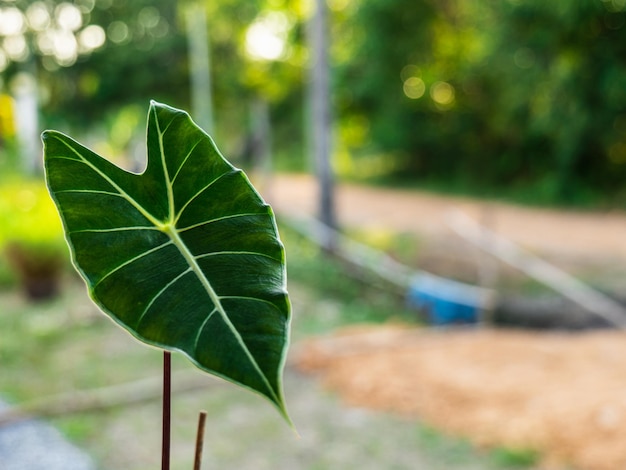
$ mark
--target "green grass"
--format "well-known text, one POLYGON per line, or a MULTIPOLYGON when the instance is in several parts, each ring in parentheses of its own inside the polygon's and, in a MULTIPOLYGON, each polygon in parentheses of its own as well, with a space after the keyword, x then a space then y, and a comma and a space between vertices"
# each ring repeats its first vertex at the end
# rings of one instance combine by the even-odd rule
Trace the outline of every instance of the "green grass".
POLYGON ((432 455, 437 461, 445 466, 461 466, 471 458, 484 458, 496 468, 509 470, 533 467, 539 462, 540 454, 532 449, 518 448, 507 448, 503 447, 481 452, 475 449, 468 440, 443 434, 439 431, 428 426, 418 426, 417 431, 417 441, 423 446, 429 449, 432 455))
MULTIPOLYGON (((172 469, 191 469, 198 410, 205 409, 209 414, 205 468, 256 470, 283 468, 312 470, 337 468, 447 470, 489 470, 509 468, 512 459, 525 458, 509 453, 498 461, 487 453, 474 449, 464 441, 442 435, 413 421, 379 413, 347 408, 321 389, 314 378, 302 376, 288 367, 285 377, 288 408, 302 437, 298 440, 267 401, 235 386, 206 376, 206 387, 198 392, 174 395, 172 469)), ((96 389, 161 375, 161 352, 139 343, 99 312, 87 296, 85 288, 75 276, 67 276, 61 296, 49 302, 33 304, 28 302, 15 290, 0 290, 0 331, 5 332, 0 343, 0 396, 17 404, 82 390, 96 389)), ((380 284, 365 282, 361 273, 353 278, 342 263, 324 258, 320 251, 294 232, 281 226, 281 233, 288 255, 290 297, 293 304, 293 343, 314 334, 322 334, 352 323, 413 320, 413 312, 405 310, 402 297, 380 284)), ((73 441, 93 455, 102 470, 114 469, 139 470, 158 467, 160 460, 160 405, 157 400, 132 406, 54 418, 51 422, 73 441)), ((173 356, 174 373, 195 373, 196 369, 178 354, 173 356)))
POLYGON ((357 323, 380 323, 390 321, 417 321, 417 314, 406 307, 404 293, 373 275, 339 260, 326 255, 316 246, 285 224, 283 224, 280 231, 288 256, 288 273, 289 281, 308 288, 298 290, 297 295, 291 297, 294 304, 294 320, 300 328, 293 335, 299 336, 324 333, 345 325, 357 323))
POLYGON ((492 451, 491 455, 497 465, 510 468, 525 468, 537 464, 540 456, 538 452, 532 449, 522 448, 499 448, 492 451))
POLYGON ((430 449, 439 462, 450 466, 463 464, 468 458, 468 457, 476 452, 467 440, 444 435, 439 431, 427 426, 420 426, 417 430, 417 440, 424 446, 430 449))

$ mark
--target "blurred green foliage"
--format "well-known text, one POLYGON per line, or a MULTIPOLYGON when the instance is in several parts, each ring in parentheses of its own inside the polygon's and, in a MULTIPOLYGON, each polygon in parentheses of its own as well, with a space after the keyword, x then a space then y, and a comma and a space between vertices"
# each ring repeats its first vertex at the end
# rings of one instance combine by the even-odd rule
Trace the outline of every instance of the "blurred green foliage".
POLYGON ((15 178, 0 184, 0 244, 4 245, 12 242, 33 243, 31 244, 47 243, 54 244, 63 243, 63 234, 60 219, 43 181, 15 178))
MULTIPOLYGON (((626 192, 621 183, 626 173, 626 4, 620 0, 551 1, 529 0, 448 0, 440 3, 427 0, 328 0, 330 48, 333 68, 333 102, 335 122, 335 168, 344 177, 387 179, 490 196, 504 192, 518 199, 552 203, 626 205, 626 192)), ((35 70, 40 81, 44 126, 73 132, 88 131, 94 141, 106 141, 111 154, 132 154, 134 138, 143 134, 141 110, 151 98, 190 110, 189 80, 185 10, 191 3, 205 5, 211 54, 217 142, 230 158, 245 157, 254 125, 251 110, 258 99, 269 102, 276 168, 307 169, 306 102, 308 51, 305 32, 314 2, 294 0, 153 1, 79 0, 73 3, 82 13, 82 26, 74 32, 78 39, 87 25, 98 25, 106 34, 106 42, 93 50, 83 51, 70 61, 56 60, 39 43, 40 32, 23 28, 31 53, 0 65, 6 90, 17 71, 35 70), (263 36, 254 35, 265 28, 273 54, 262 57, 252 51, 263 42, 263 36)), ((45 6, 53 22, 59 8, 52 0, 14 0, 11 5, 27 13, 34 5, 45 6)))
POLYGON ((8 178, 20 173, 21 164, 19 151, 17 143, 13 137, 6 139, 0 144, 0 173, 2 177, 3 182, 8 178))
MULTIPOLYGON (((286 246, 289 282, 298 286, 306 286, 307 293, 299 287, 298 295, 292 297, 306 300, 308 296, 314 296, 314 301, 309 306, 294 306, 298 324, 308 335, 324 333, 341 326, 356 323, 381 323, 389 321, 412 322, 419 320, 405 303, 404 292, 390 285, 378 277, 348 263, 336 257, 326 256, 322 249, 304 236, 291 225, 293 221, 279 218, 280 236, 286 246)), ((405 244, 404 236, 399 236, 385 240, 384 245, 389 252, 393 252, 395 247, 405 244)), ((361 232, 360 239, 367 239, 367 235, 361 232)))
POLYGON ((561 203, 583 203, 586 199, 624 205, 626 198, 622 182, 626 174, 626 88, 626 35, 624 3, 611 0, 568 1, 512 0, 497 2, 460 0, 434 3, 426 0, 373 0, 361 3, 350 21, 352 28, 361 32, 352 43, 352 51, 341 68, 343 85, 337 88, 346 103, 344 112, 368 117, 372 148, 394 156, 396 176, 433 183, 438 182, 479 192, 498 190, 534 193, 535 198, 561 203))

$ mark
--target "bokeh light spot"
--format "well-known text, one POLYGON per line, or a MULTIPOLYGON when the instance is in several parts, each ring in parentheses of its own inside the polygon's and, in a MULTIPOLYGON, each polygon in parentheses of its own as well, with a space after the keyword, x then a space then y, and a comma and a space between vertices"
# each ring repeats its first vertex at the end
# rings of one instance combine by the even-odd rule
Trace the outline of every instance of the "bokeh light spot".
POLYGON ((401 80, 404 82, 408 80, 409 78, 414 77, 419 77, 420 73, 420 69, 416 65, 410 64, 409 64, 402 68, 402 69, 400 73, 401 80))
POLYGON ((75 5, 65 2, 58 5, 55 10, 55 15, 56 21, 60 28, 67 31, 77 31, 82 25, 82 15, 79 9, 75 5))
POLYGON ((286 54, 287 44, 287 38, 291 25, 287 16, 282 12, 269 12, 256 19, 248 29, 245 37, 247 53, 254 59, 269 60, 276 60, 284 58, 286 54))
POLYGON ((104 44, 106 39, 106 35, 104 30, 101 26, 93 24, 88 26, 79 33, 78 39, 81 49, 87 52, 92 51, 100 47, 104 44))
POLYGON ((0 9, 0 35, 5 36, 11 36, 21 34, 25 29, 25 19, 21 11, 14 7, 9 7, 0 9))
POLYGON ((130 39, 130 34, 129 29, 127 24, 121 21, 114 21, 110 23, 107 29, 107 35, 111 41, 117 44, 122 44, 128 42, 130 39))
POLYGON ((32 30, 37 31, 43 31, 50 26, 51 19, 49 11, 45 3, 41 2, 35 2, 28 7, 26 11, 26 18, 29 25, 32 30))
POLYGON ((53 53, 59 65, 66 66, 70 66, 74 64, 77 58, 78 49, 78 45, 74 34, 68 31, 55 31, 52 37, 53 53))
POLYGON ((29 55, 29 50, 24 36, 20 34, 5 37, 2 45, 5 53, 11 60, 20 62, 26 60, 29 55))
POLYGON ((142 8, 138 15, 138 19, 141 24, 146 28, 152 28, 156 27, 160 20, 160 14, 158 9, 151 6, 146 7, 142 8))
POLYGON ((412 76, 405 80, 403 86, 403 90, 406 96, 411 99, 419 99, 424 95, 426 88, 425 84, 421 78, 412 76))
POLYGON ((437 104, 445 107, 449 106, 454 102, 455 96, 455 91, 453 86, 446 82, 438 81, 433 84, 430 89, 430 95, 433 100, 437 104))

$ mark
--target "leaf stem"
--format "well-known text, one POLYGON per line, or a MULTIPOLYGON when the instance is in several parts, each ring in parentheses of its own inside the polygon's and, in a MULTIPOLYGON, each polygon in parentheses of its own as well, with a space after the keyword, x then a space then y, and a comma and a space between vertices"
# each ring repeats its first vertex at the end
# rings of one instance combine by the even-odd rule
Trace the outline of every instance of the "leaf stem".
POLYGON ((195 455, 194 466, 194 470, 201 470, 201 466, 202 458, 204 435, 205 427, 207 412, 202 410, 199 415, 198 427, 197 431, 196 442, 195 455))
POLYGON ((170 470, 170 446, 171 424, 171 353, 168 351, 164 351, 163 372, 163 400, 162 423, 162 470, 170 470))

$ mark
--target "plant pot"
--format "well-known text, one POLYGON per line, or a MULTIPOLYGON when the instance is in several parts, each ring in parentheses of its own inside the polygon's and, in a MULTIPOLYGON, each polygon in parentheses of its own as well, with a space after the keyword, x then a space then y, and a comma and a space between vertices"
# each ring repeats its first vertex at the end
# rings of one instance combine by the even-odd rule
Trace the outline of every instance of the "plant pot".
POLYGON ((13 242, 7 245, 6 252, 10 265, 15 271, 19 279, 22 290, 29 300, 38 301, 50 299, 56 296, 59 292, 63 261, 60 253, 52 247, 25 244, 13 242))

